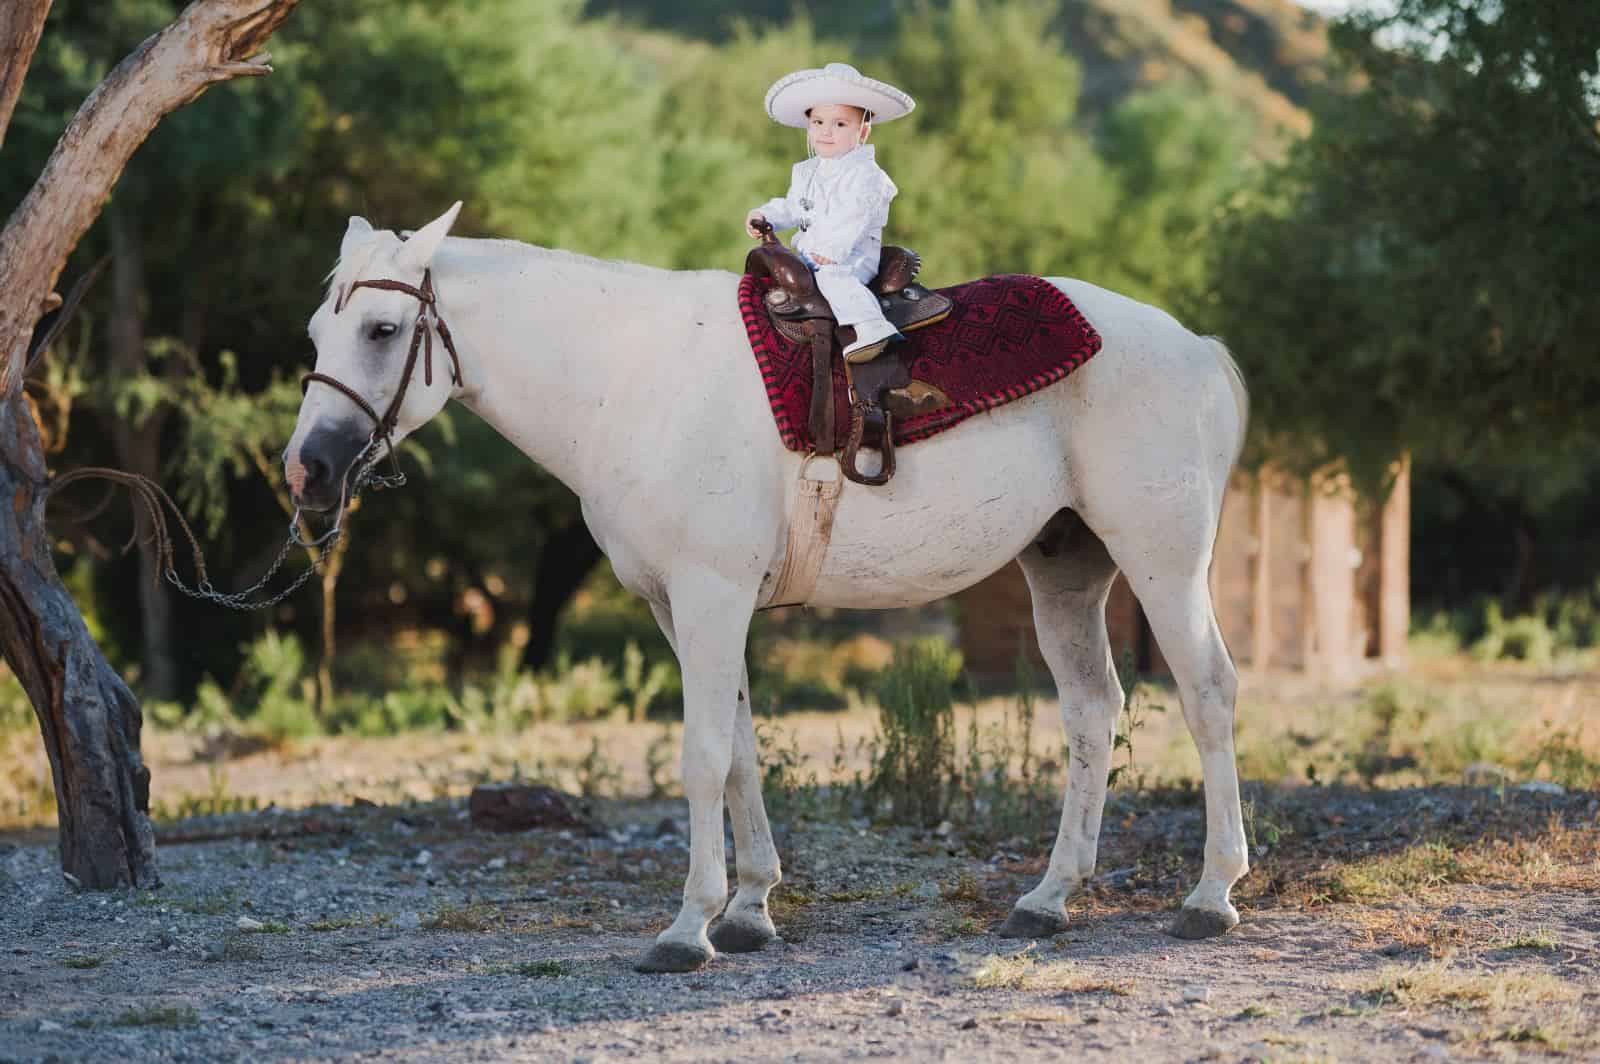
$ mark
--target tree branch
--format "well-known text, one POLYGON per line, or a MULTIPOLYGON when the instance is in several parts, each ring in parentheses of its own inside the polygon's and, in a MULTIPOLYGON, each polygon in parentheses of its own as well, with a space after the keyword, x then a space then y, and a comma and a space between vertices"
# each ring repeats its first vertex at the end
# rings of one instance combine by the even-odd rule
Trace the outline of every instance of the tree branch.
POLYGON ((0 8, 0 40, 6 47, 0 55, 0 145, 2 145, 28 70, 42 33, 52 0, 11 0, 0 8))
MULTIPOLYGON (((121 62, 86 100, 58 142, 36 184, 0 233, 0 398, 19 386, 27 342, 69 254, 92 223, 133 153, 165 115, 196 98, 211 85, 237 77, 270 73, 267 57, 252 54, 297 6, 298 0, 198 0, 121 62)), ((23 0, 21 8, 36 6, 41 0, 23 0)))

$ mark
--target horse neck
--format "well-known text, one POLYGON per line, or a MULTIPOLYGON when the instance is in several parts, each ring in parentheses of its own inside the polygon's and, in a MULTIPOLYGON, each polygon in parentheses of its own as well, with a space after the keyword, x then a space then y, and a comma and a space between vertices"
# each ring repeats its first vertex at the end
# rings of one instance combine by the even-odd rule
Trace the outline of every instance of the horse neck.
POLYGON ((690 314, 684 301, 694 279, 715 276, 601 261, 504 241, 448 241, 445 247, 456 252, 440 279, 441 314, 452 319, 459 303, 467 316, 456 328, 465 381, 462 402, 581 497, 616 459, 619 442, 629 438, 630 401, 658 393, 653 377, 669 371, 684 331, 678 327, 690 314), (465 299, 457 298, 445 286, 460 288, 465 299))

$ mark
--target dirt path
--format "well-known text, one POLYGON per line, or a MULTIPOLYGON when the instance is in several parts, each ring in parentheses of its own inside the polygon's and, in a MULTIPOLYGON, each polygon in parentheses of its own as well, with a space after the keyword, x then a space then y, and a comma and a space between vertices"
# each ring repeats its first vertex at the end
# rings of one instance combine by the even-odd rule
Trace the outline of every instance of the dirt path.
POLYGON ((1287 1060, 1594 1059, 1600 1040, 1600 798, 1460 790, 1359 792, 1306 788, 1254 792, 1255 807, 1285 831, 1281 846, 1263 852, 1239 893, 1245 923, 1220 942, 1184 943, 1164 934, 1170 910, 1198 869, 1201 812, 1186 794, 1114 798, 1095 887, 1073 904, 1073 930, 1051 942, 1013 943, 985 933, 1041 868, 1044 840, 985 841, 802 819, 778 838, 788 874, 773 907, 786 943, 755 955, 722 957, 690 976, 642 977, 630 967, 675 907, 686 851, 669 821, 678 803, 613 802, 598 807, 606 832, 491 835, 470 829, 461 803, 323 809, 189 822, 167 829, 160 892, 78 896, 62 883, 47 845, 0 842, 0 1061, 129 1060, 825 1060, 871 1056, 912 1060, 1287 1060), (175 838, 220 833, 230 838, 184 844, 175 838))

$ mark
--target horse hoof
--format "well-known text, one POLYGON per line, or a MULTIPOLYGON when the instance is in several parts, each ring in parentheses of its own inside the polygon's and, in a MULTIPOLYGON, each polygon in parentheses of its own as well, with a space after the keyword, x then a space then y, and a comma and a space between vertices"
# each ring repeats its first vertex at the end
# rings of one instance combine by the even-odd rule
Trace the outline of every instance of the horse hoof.
POLYGON ((681 973, 695 971, 707 965, 714 956, 714 951, 709 948, 675 942, 662 942, 658 941, 635 966, 635 970, 644 973, 681 973))
POLYGON ((1168 931, 1171 935, 1181 939, 1196 940, 1221 936, 1239 923, 1237 915, 1219 913, 1208 909, 1183 907, 1168 931))
POLYGON ((1035 910, 1019 908, 1014 908, 1006 920, 995 932, 998 936, 1010 938, 1039 939, 1048 938, 1063 932, 1068 929, 1068 923, 1064 915, 1040 912, 1035 910))
POLYGON ((717 951, 729 953, 746 953, 757 952, 779 937, 771 924, 753 920, 739 920, 724 918, 712 927, 709 934, 710 940, 717 951))

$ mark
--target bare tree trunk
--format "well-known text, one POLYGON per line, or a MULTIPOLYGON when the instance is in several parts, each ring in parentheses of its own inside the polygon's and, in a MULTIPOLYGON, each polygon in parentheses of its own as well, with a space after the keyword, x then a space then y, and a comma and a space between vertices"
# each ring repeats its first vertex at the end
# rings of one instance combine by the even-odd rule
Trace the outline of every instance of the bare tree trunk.
POLYGON ((547 541, 541 551, 534 578, 533 597, 528 610, 529 640, 523 649, 522 663, 525 668, 537 670, 549 664, 554 653, 556 628, 560 613, 603 556, 582 518, 577 518, 547 541))
MULTIPOLYGON (((112 309, 107 331, 109 355, 107 367, 112 382, 128 380, 147 372, 143 302, 146 295, 143 264, 143 249, 137 226, 128 219, 125 208, 114 202, 107 209, 112 248, 112 309)), ((177 696, 178 680, 172 640, 173 605, 164 580, 148 514, 136 506, 135 518, 138 523, 137 551, 139 574, 137 589, 140 611, 143 673, 142 688, 147 697, 164 701, 177 696)), ((159 480, 161 434, 167 418, 166 406, 145 413, 139 422, 111 413, 109 431, 119 468, 128 472, 159 480)))
MULTIPOLYGON (((320 579, 322 596, 321 631, 321 649, 317 670, 318 718, 325 722, 330 719, 333 712, 336 693, 333 677, 333 669, 336 653, 336 593, 338 581, 345 563, 350 540, 347 534, 335 541, 328 550, 320 579)), ((346 513, 346 528, 354 507, 346 513)))
MULTIPOLYGON (((137 702, 104 660, 55 570, 43 517, 50 484, 39 433, 20 389, 30 337, 69 254, 95 219, 130 157, 164 115, 197 97, 212 83, 271 72, 264 61, 249 58, 289 15, 299 0, 197 0, 114 69, 83 105, 60 139, 37 183, 0 232, 0 650, 34 704, 51 763, 58 808, 62 869, 87 889, 156 883, 153 834, 148 818, 148 774, 139 755, 140 714, 137 702)), ((4 131, 50 4, 38 0, 10 0, 0 6, 0 137, 4 131)))
POLYGON ((0 507, 0 650, 34 705, 51 765, 57 803, 61 867, 84 887, 153 886, 157 881, 153 835, 148 818, 149 774, 140 757, 141 714, 137 702, 95 646, 71 597, 57 577, 44 524, 48 479, 35 423, 19 391, 12 392, 0 413, 0 496, 9 503, 0 507))
POLYGON ((4 137, 42 32, 52 0, 8 0, 0 9, 0 146, 4 141, 4 137))

